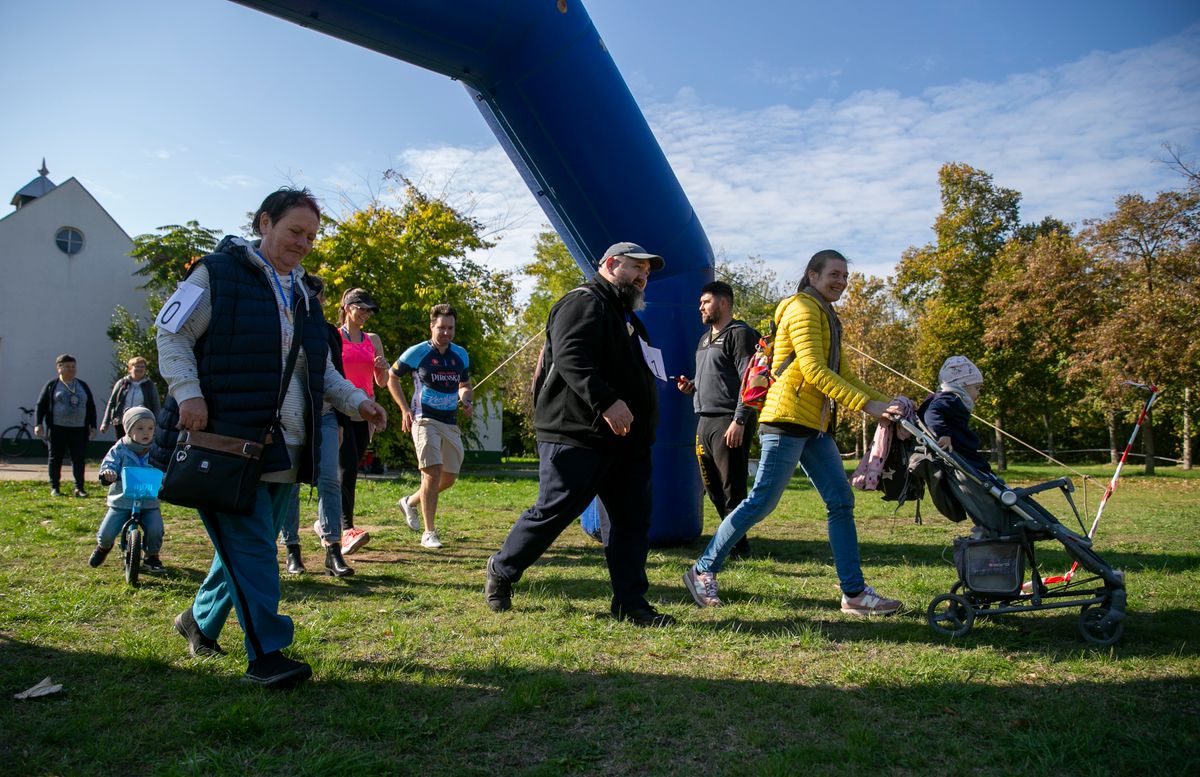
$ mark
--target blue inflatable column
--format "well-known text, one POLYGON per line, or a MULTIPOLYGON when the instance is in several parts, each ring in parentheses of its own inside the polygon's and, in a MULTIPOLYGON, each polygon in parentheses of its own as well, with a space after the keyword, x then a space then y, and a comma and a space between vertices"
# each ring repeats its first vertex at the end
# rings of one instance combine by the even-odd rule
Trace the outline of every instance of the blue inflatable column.
MULTIPOLYGON (((633 241, 666 258, 666 269, 651 276, 644 319, 670 374, 693 374, 695 344, 702 330, 696 308, 700 285, 712 279, 713 254, 700 222, 604 44, 579 0, 562 3, 534 0, 236 0, 241 3, 454 78, 462 82, 577 262, 590 277, 605 248, 618 241, 633 241)), ((702 526, 701 484, 694 454, 695 423, 689 399, 668 383, 659 390, 661 419, 653 456, 655 505, 651 523, 651 542, 661 545, 685 542, 699 536, 702 526)), ((647 52, 647 68, 659 53, 647 52)))

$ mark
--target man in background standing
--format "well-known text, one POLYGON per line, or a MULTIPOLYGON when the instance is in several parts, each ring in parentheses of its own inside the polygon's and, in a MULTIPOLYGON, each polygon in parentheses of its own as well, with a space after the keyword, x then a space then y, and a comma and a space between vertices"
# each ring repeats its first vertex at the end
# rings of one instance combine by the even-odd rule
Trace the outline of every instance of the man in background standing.
MULTIPOLYGON (((676 385, 683 393, 692 395, 697 419, 696 452, 705 489, 721 520, 746 497, 750 441, 753 437, 757 412, 740 402, 741 377, 755 351, 760 334, 743 321, 733 318, 734 291, 730 285, 719 280, 702 286, 699 307, 701 319, 710 329, 700 338, 695 357, 695 378, 680 376, 676 385)), ((730 558, 746 558, 750 553, 748 538, 744 537, 733 548, 730 558)))

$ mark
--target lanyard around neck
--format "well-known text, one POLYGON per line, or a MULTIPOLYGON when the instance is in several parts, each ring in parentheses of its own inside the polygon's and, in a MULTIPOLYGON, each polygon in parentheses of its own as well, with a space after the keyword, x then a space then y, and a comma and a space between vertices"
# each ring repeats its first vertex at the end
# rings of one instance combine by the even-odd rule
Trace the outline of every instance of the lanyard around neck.
POLYGON ((275 287, 278 293, 279 304, 284 308, 285 317, 291 322, 295 307, 296 293, 296 285, 295 270, 289 271, 290 286, 289 291, 289 295, 285 298, 280 277, 274 266, 269 263, 257 249, 255 252, 271 272, 275 283, 275 287))

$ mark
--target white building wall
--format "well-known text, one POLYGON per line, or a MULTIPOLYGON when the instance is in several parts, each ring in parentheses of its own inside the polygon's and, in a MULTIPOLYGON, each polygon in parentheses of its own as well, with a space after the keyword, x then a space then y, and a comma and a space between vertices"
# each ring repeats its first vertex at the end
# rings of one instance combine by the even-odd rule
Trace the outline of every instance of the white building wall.
POLYGON ((70 353, 78 359, 79 377, 90 385, 100 414, 115 377, 113 346, 106 334, 114 307, 119 304, 146 317, 145 292, 137 288, 143 279, 131 275, 138 266, 128 255, 133 246, 131 239, 77 180, 70 178, 45 195, 0 219, 0 430, 20 420, 19 406, 34 407, 42 386, 55 377, 54 358, 61 353, 70 353), (56 246, 55 235, 62 226, 72 226, 85 235, 83 251, 69 257, 56 246))

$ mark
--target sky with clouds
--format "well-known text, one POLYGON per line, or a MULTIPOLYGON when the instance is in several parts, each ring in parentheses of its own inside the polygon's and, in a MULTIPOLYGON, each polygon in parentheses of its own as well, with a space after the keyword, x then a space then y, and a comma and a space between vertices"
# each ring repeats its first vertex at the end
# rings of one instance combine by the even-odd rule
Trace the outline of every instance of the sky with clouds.
MULTIPOLYGON (((797 262, 823 246, 840 248, 861 272, 889 275, 904 248, 928 242, 939 205, 936 172, 945 161, 963 161, 993 174, 996 184, 1021 191, 1024 222, 1052 215, 1069 222, 1104 216, 1118 194, 1169 189, 1179 181, 1162 160, 1166 142, 1200 155, 1200 3, 1151 0, 1141 2, 986 3, 964 2, 818 4, 796 0, 743 6, 712 0, 594 0, 587 8, 703 222, 715 251, 732 261, 759 255, 786 281, 798 276, 797 262)), ((381 173, 393 168, 482 221, 497 245, 480 258, 499 269, 523 265, 546 219, 459 85, 430 73, 221 0, 175 3, 117 0, 109 4, 48 0, 42 3, 0 3, 0 47, 11 66, 0 77, 0 186, 14 192, 33 177, 44 155, 56 183, 77 176, 131 235, 190 219, 235 233, 266 191, 291 181, 309 186, 335 211, 389 195, 381 173)))

